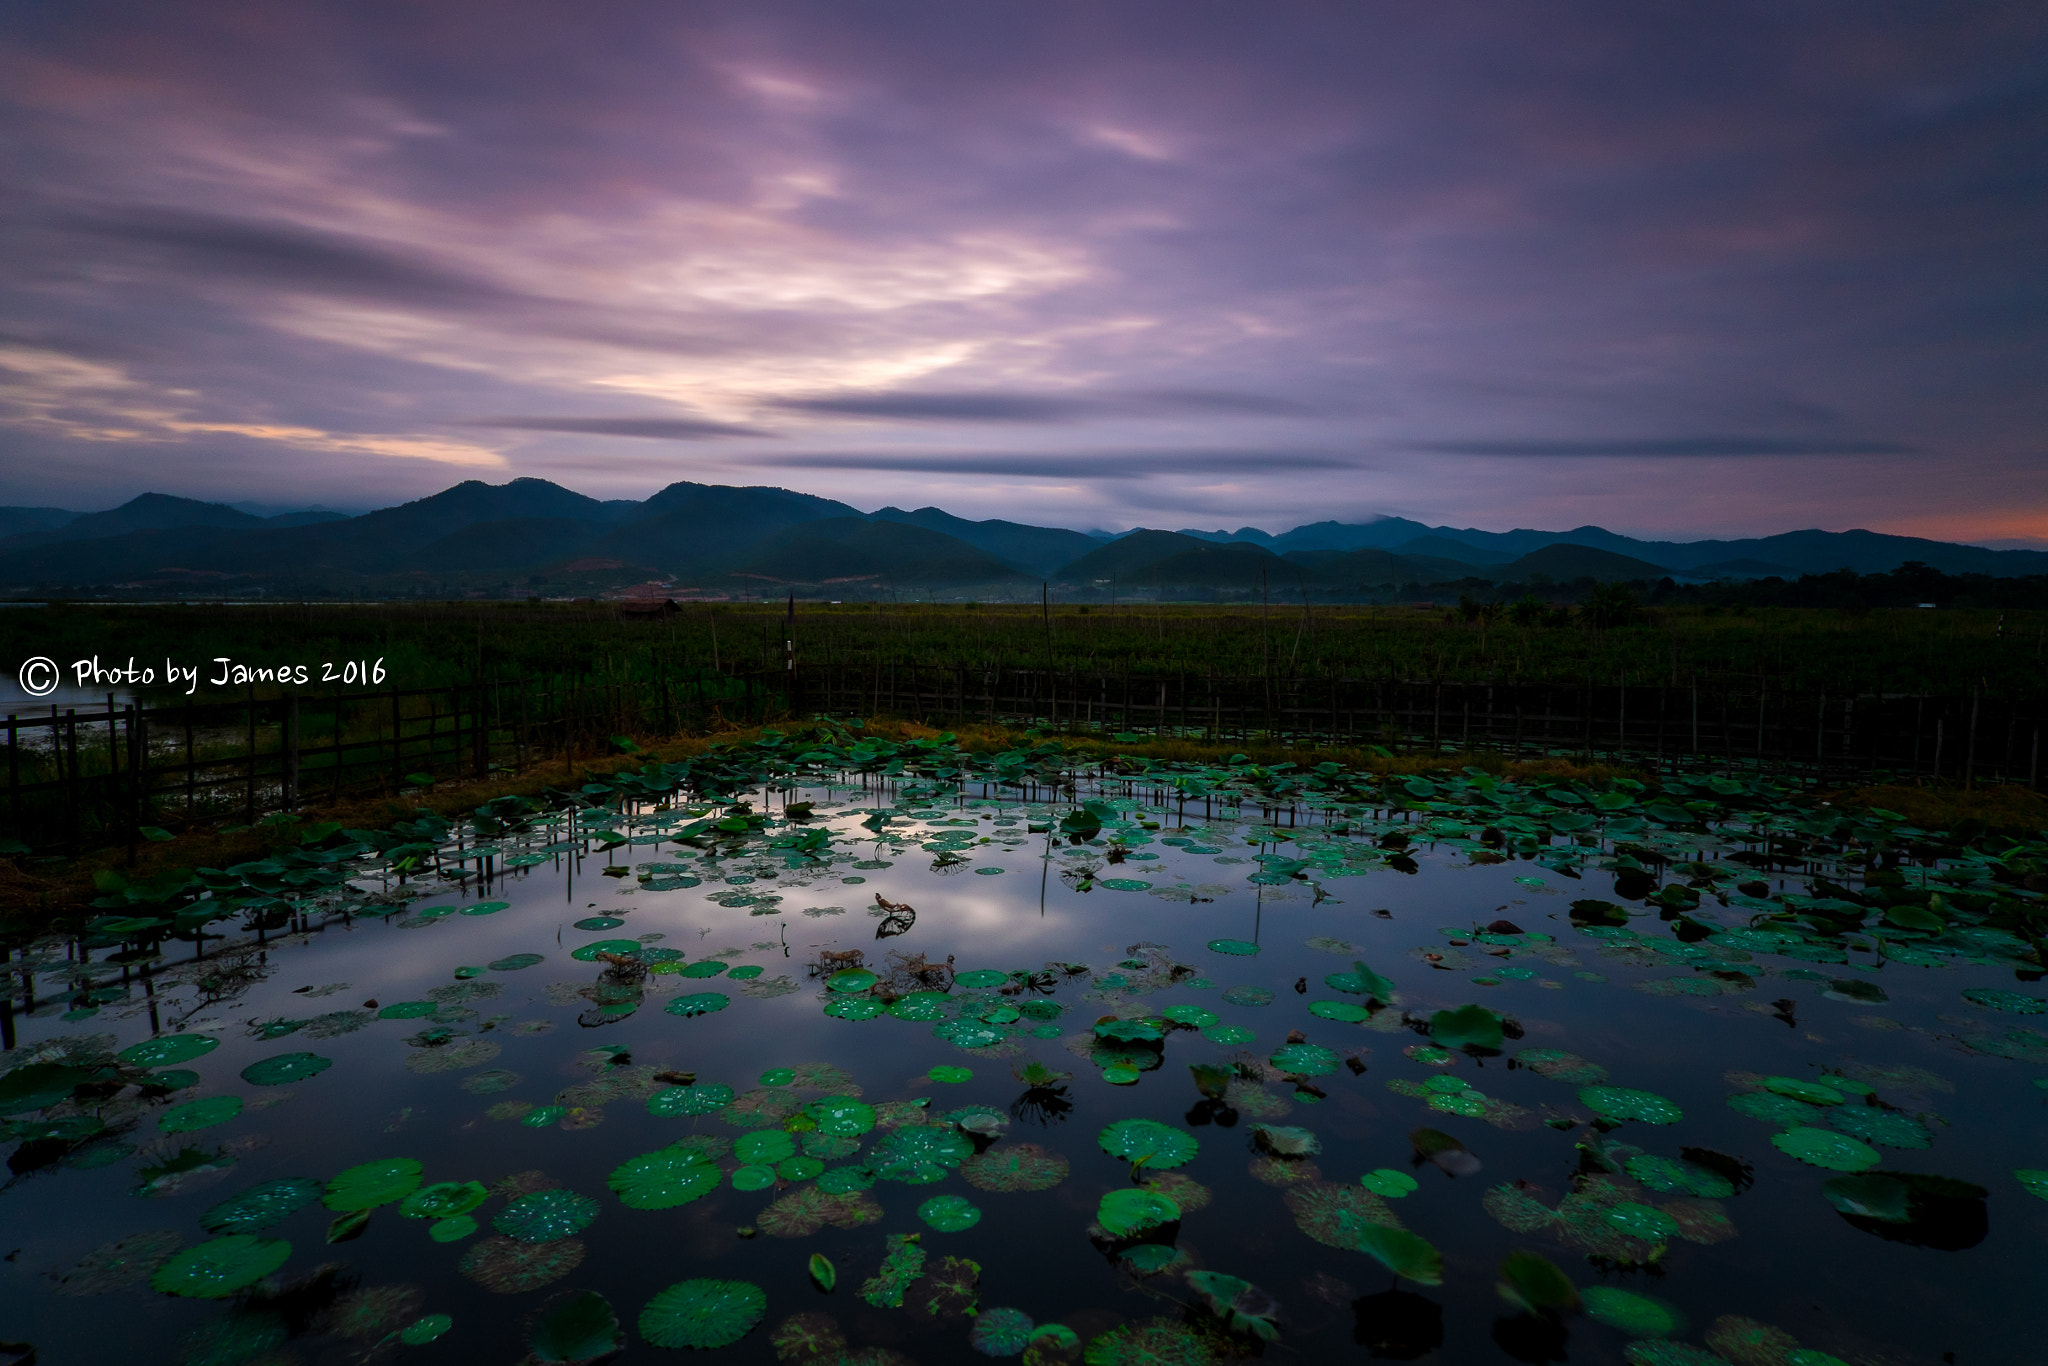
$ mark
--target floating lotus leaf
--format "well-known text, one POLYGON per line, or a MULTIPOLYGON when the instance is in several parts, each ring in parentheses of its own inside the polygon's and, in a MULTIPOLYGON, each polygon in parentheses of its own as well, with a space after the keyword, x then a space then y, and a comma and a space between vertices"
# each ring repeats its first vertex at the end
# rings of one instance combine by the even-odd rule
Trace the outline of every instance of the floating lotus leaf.
POLYGON ((400 1204, 399 1212, 403 1217, 441 1219, 465 1214, 481 1206, 488 1198, 488 1190, 478 1181, 459 1182, 444 1182, 422 1187, 406 1197, 400 1204))
POLYGON ((858 968, 848 968, 834 972, 825 979, 825 984, 830 991, 849 994, 863 992, 873 987, 879 979, 873 972, 858 968))
POLYGON ((827 1226, 850 1229, 878 1222, 884 1216, 881 1207, 861 1189, 831 1191, 821 1184, 793 1189, 781 1195, 761 1211, 755 1222, 761 1231, 775 1237, 790 1238, 808 1237, 827 1226))
POLYGON ((732 1088, 719 1084, 698 1084, 665 1088, 654 1093, 646 1102, 648 1113, 662 1117, 695 1116, 713 1113, 731 1104, 735 1096, 732 1088))
POLYGON ((791 1316, 776 1327, 769 1339, 778 1361, 820 1366, 840 1362, 846 1355, 847 1341, 836 1322, 829 1314, 810 1312, 791 1316))
POLYGON ((545 960, 543 955, 532 953, 521 953, 506 956, 488 963, 489 970, 501 972, 522 970, 539 964, 545 960))
POLYGON ((1692 1162, 1639 1153, 1626 1159, 1624 1166, 1629 1176, 1652 1190, 1666 1193, 1681 1192, 1709 1198, 1723 1198, 1736 1193, 1733 1183, 1722 1173, 1692 1162))
POLYGON ((1370 1013, 1365 1008, 1344 1002, 1319 1000, 1309 1004, 1309 1012, 1318 1018, 1345 1023, 1358 1023, 1370 1018, 1370 1013))
POLYGON ((1504 1039, 1503 1020, 1498 1014, 1477 1005, 1467 1005, 1451 1010, 1438 1011, 1431 1016, 1429 1032, 1431 1039, 1439 1045, 1449 1049, 1475 1048, 1483 1050, 1499 1050, 1504 1039))
POLYGON ((970 1346, 982 1355, 998 1358, 1014 1357, 1023 1353, 1030 1340, 1034 1325, 1030 1317, 1018 1309, 1000 1307, 983 1309, 977 1317, 970 1333, 970 1346))
POLYGON ((1128 1237, 1176 1222, 1183 1216, 1180 1206, 1168 1196, 1140 1189, 1126 1188, 1111 1191, 1100 1197, 1096 1218, 1101 1228, 1115 1238, 1128 1237))
POLYGON ((1679 1225, 1670 1215, 1652 1206, 1629 1201, 1609 1208, 1602 1215, 1606 1223, 1628 1236, 1655 1243, 1678 1233, 1679 1225))
POLYGON ((931 1068, 927 1075, 934 1082, 948 1084, 960 1084, 972 1080, 973 1074, 971 1069, 959 1066, 939 1065, 931 1068))
POLYGON ((1683 1111, 1667 1098, 1652 1092, 1607 1086, 1585 1086, 1578 1091, 1579 1102, 1609 1119, 1636 1120, 1655 1125, 1671 1125, 1683 1117, 1683 1111))
POLYGON ((760 977, 766 969, 756 965, 744 965, 731 968, 727 975, 730 980, 748 981, 760 977))
POLYGON ((727 972, 729 966, 721 960, 708 959, 688 963, 676 969, 676 973, 684 978, 699 979, 715 977, 727 972))
POLYGON ((1000 1028, 965 1019, 946 1022, 934 1026, 933 1034, 960 1047, 969 1049, 990 1047, 1003 1041, 1006 1036, 1000 1028))
POLYGON ((611 916, 592 916, 573 922, 573 928, 589 932, 599 932, 617 928, 627 923, 621 918, 611 916))
POLYGON ((724 993, 712 991, 682 995, 670 1000, 665 1007, 667 1013, 686 1018, 700 1016, 724 1010, 730 1003, 730 997, 724 993))
POLYGON ((490 915, 509 908, 510 903, 503 901, 483 901, 462 908, 461 914, 472 916, 490 915))
POLYGON ((1158 1171, 1176 1168, 1193 1159, 1199 1151, 1199 1144, 1195 1137, 1178 1128, 1148 1119, 1127 1119, 1109 1125, 1098 1134, 1098 1145, 1108 1154, 1158 1171))
POLYGON ((1842 1104, 1847 1098, 1841 1091, 1823 1083, 1779 1076, 1765 1078, 1762 1084, 1766 1090, 1777 1095, 1786 1096, 1812 1105, 1829 1106, 1842 1104))
POLYGON ((1762 1091, 1731 1096, 1727 1102, 1731 1109, 1765 1122, 1788 1127, 1817 1122, 1825 1118, 1820 1109, 1793 1098, 1762 1091))
POLYGON ((244 1080, 254 1085, 277 1085, 304 1081, 323 1072, 332 1066, 332 1060, 309 1052, 294 1052, 274 1056, 250 1065, 239 1073, 244 1080))
POLYGON ((368 1209, 401 1200, 419 1188, 424 1167, 419 1161, 407 1157, 370 1162, 346 1169, 328 1182, 322 1201, 328 1209, 340 1212, 368 1209))
POLYGON ((643 946, 637 940, 609 939, 586 944, 572 951, 570 956, 577 961, 594 962, 602 955, 637 957, 643 946))
POLYGON ((1305 1077, 1324 1075, 1337 1071, 1341 1060, 1335 1052, 1316 1045, 1301 1043, 1283 1045, 1270 1056, 1269 1061, 1274 1067, 1285 1073, 1305 1077))
POLYGON ((470 1094, 485 1095, 501 1093, 519 1084, 522 1078, 518 1073, 501 1069, 492 1069, 464 1079, 460 1084, 462 1089, 470 1094))
POLYGON ((878 1308, 901 1308, 906 1291, 923 1271, 927 1256, 917 1241, 920 1235, 889 1234, 886 1241, 887 1251, 876 1275, 864 1282, 859 1292, 862 1299, 878 1308))
POLYGON ((962 1196, 942 1195, 927 1200, 918 1206, 917 1215, 925 1223, 939 1232, 961 1232, 981 1222, 982 1211, 962 1196))
POLYGON ((778 1088, 757 1088, 742 1095, 723 1109, 721 1117, 733 1127, 747 1129, 782 1125, 802 1109, 802 1100, 788 1091, 778 1088))
POLYGON ((1534 1315, 1550 1314, 1557 1315, 1577 1311, 1582 1303, 1580 1293, 1565 1273, 1548 1259, 1529 1251, 1517 1251, 1509 1254, 1501 1266, 1496 1287, 1497 1293, 1510 1304, 1534 1315))
POLYGON ((219 1038, 198 1034, 175 1034, 162 1036, 125 1048, 117 1055, 121 1061, 134 1066, 149 1068, 167 1066, 190 1061, 209 1053, 219 1046, 219 1038))
POLYGON ((1260 946, 1252 941, 1228 938, 1221 938, 1208 941, 1207 947, 1210 951, 1231 956, 1254 956, 1261 951, 1260 946))
POLYGON ((957 973, 953 981, 957 986, 977 990, 1003 986, 1009 982, 1009 974, 994 969, 980 969, 957 973))
POLYGON ((887 1012, 888 1008, 882 1002, 866 997, 846 997, 830 1000, 824 1008, 824 1013, 835 1018, 854 1020, 866 1020, 875 1018, 887 1012))
POLYGON ((1925 1149, 1931 1146, 1934 1134, 1923 1124, 1909 1115, 1872 1106, 1843 1106, 1826 1111, 1826 1120, 1830 1127, 1870 1144, 1909 1150, 1925 1149))
POLYGON ((434 1015, 440 1008, 438 1003, 433 1001, 413 1001, 394 1003, 379 1010, 377 1019, 406 1019, 423 1018, 434 1015))
POLYGON ((212 1207, 199 1217, 201 1226, 214 1234, 250 1233, 276 1224, 292 1213, 318 1200, 322 1191, 321 1183, 307 1178, 291 1178, 262 1183, 212 1207))
POLYGON ((734 1189, 747 1192, 768 1189, 777 1183, 777 1174, 772 1166, 756 1164, 741 1165, 731 1173, 731 1183, 734 1189))
POLYGON ((585 1245, 577 1239, 562 1239, 541 1243, 529 1243, 503 1236, 488 1238, 472 1246, 457 1267, 465 1276, 492 1292, 506 1294, 523 1293, 551 1283, 571 1274, 587 1255, 585 1245))
POLYGON ((1155 1043, 1164 1039, 1166 1030, 1155 1020, 1135 1018, 1105 1020, 1093 1026, 1092 1032, 1098 1039, 1119 1043, 1155 1043))
POLYGON ((1362 1187, 1312 1181, 1289 1188, 1283 1197, 1299 1228, 1310 1237, 1328 1246, 1360 1251, 1359 1241, 1365 1228, 1379 1226, 1399 1228, 1399 1221, 1376 1194, 1362 1187))
POLYGON ((1785 1330, 1740 1316, 1724 1315, 1715 1320, 1704 1335, 1707 1346, 1721 1357, 1737 1363, 1786 1361, 1790 1354, 1798 1349, 1798 1340, 1785 1330))
POLYGON ((621 1325, 615 1312, 604 1296, 589 1291, 569 1292, 554 1298, 541 1308, 529 1342, 531 1362, 570 1366, 600 1360, 618 1351, 623 1346, 621 1325))
POLYGON ((2038 1169, 2016 1169, 2013 1174, 2025 1190, 2039 1198, 2048 1200, 2048 1170, 2038 1169))
POLYGON ((727 1346, 744 1338, 764 1317, 767 1302, 764 1290, 750 1282, 710 1279, 682 1281, 655 1294, 639 1315, 638 1330, 643 1338, 657 1347, 707 1349, 727 1346))
POLYGON ((820 1175, 825 1169, 825 1162, 814 1157, 798 1154, 775 1163, 775 1169, 779 1178, 787 1182, 807 1181, 820 1175))
POLYGON ((943 1179, 948 1171, 962 1164, 973 1152, 973 1142, 951 1125, 914 1124, 891 1130, 878 1141, 871 1152, 868 1165, 878 1178, 913 1184, 929 1184, 943 1179))
POLYGON ((1169 1006, 1161 1012, 1162 1017, 1176 1024, 1202 1029, 1219 1023, 1219 1017, 1213 1012, 1203 1007, 1190 1004, 1169 1006))
POLYGON ((794 1138, 788 1132, 778 1129, 765 1129, 745 1134, 734 1143, 734 1155, 741 1162, 747 1164, 773 1164, 795 1155, 796 1149, 794 1138))
POLYGON ((933 991, 910 992, 889 1005, 888 1013, 901 1019, 923 1022, 944 1020, 952 1013, 953 1004, 944 993, 933 991))
POLYGON ((1225 1046, 1233 1046, 1252 1043, 1256 1037, 1254 1031, 1240 1026, 1226 1025, 1217 1025, 1204 1028, 1201 1033, 1212 1042, 1225 1046))
POLYGON ((493 1224, 500 1232, 526 1243, 542 1243, 567 1238, 588 1226, 597 1216, 600 1207, 594 1199, 571 1191, 557 1189, 535 1192, 513 1201, 493 1218, 493 1224))
POLYGON ((465 1214, 438 1220, 428 1227, 429 1238, 438 1243, 449 1243, 461 1241, 475 1234, 480 1226, 473 1216, 465 1214))
POLYGON ((1888 1223, 1904 1223, 1912 1220, 1912 1190, 1907 1184, 1887 1174, 1872 1172, 1834 1177, 1823 1183, 1823 1194, 1829 1204, 1841 1213, 1888 1223))
POLYGON ((281 1268, 291 1255, 292 1245, 283 1239, 262 1239, 249 1234, 230 1234, 188 1249, 165 1260, 150 1277, 151 1289, 187 1298, 224 1298, 259 1281, 281 1268))
POLYGON ((995 1192, 1035 1191, 1049 1189, 1063 1182, 1069 1173, 1069 1163, 1065 1157, 1030 1143, 1006 1144, 969 1158, 960 1165, 960 1174, 967 1183, 981 1190, 995 1192))
POLYGON ((694 1201, 716 1189, 723 1179, 720 1169, 699 1150, 668 1148, 630 1158, 612 1171, 606 1182, 628 1208, 657 1209, 669 1208, 694 1201))
POLYGON ((1214 1348, 1190 1326, 1174 1319, 1155 1318, 1141 1324, 1125 1324, 1088 1342, 1083 1357, 1084 1366, 1208 1366, 1219 1359, 1214 1348))
POLYGON ((2013 991, 1991 988, 1970 988, 1962 992, 1963 997, 1975 1004, 1991 1009, 2008 1013, 2027 1014, 2048 1013, 2048 999, 2030 996, 2013 991))
POLYGON ((817 1131, 828 1135, 856 1137, 875 1128, 877 1113, 874 1106, 845 1095, 824 1097, 805 1106, 803 1112, 815 1123, 817 1131))
POLYGON ((215 1126, 238 1117, 244 1108, 240 1096, 221 1096, 200 1099, 171 1107, 160 1114, 157 1121, 159 1130, 166 1133, 190 1132, 215 1126))
POLYGON ((1605 1081, 1608 1074, 1605 1068, 1568 1051, 1549 1048, 1522 1049, 1513 1055, 1513 1062, 1549 1079, 1573 1085, 1597 1084, 1605 1081))
POLYGON ((1322 1144, 1314 1133, 1304 1128, 1256 1123, 1252 1129, 1254 1141, 1260 1149, 1272 1155, 1289 1158, 1313 1156, 1321 1152, 1322 1144))
POLYGON ((1360 1180, 1360 1184, 1369 1191, 1383 1198, 1401 1198, 1418 1189, 1419 1183, 1410 1175, 1396 1169, 1382 1168, 1366 1173, 1360 1180))
POLYGON ((1664 1338, 1686 1332, 1686 1319, 1677 1309, 1662 1301, 1635 1292, 1608 1286, 1590 1286, 1580 1292, 1585 1313, 1595 1321, 1637 1338, 1664 1338))
POLYGON ((1801 1127, 1782 1132, 1772 1137, 1773 1146, 1809 1165, 1833 1171, 1854 1172, 1877 1166, 1882 1159, 1876 1149, 1856 1138, 1815 1127, 1801 1127))

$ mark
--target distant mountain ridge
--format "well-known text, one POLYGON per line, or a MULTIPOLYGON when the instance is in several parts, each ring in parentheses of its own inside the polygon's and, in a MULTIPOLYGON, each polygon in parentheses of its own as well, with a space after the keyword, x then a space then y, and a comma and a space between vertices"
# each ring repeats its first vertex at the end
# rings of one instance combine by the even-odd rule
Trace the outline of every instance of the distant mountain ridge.
POLYGON ((129 588, 172 595, 251 591, 280 594, 384 596, 603 592, 636 583, 707 592, 874 592, 988 587, 1008 591, 1037 578, 1077 591, 1287 596, 1302 591, 1330 595, 1459 582, 1541 584, 1678 577, 1700 581, 1833 572, 1883 573, 1915 560, 1947 573, 2048 574, 2048 551, 1992 549, 1863 531, 1800 531, 1735 540, 1643 541, 1587 525, 1563 532, 1434 527, 1401 517, 1311 523, 1283 532, 1137 529, 1110 537, 996 519, 973 521, 931 506, 863 512, 843 502, 782 488, 673 483, 643 501, 594 499, 542 479, 518 478, 498 486, 471 479, 424 498, 351 517, 319 509, 261 517, 227 505, 152 493, 97 514, 38 507, 0 508, 0 592, 19 595, 129 588))

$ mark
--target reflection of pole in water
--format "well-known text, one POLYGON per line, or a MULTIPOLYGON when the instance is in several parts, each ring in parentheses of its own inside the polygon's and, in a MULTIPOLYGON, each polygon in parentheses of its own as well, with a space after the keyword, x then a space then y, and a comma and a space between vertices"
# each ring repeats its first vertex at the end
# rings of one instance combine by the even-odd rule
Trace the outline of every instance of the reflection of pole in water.
POLYGON ((1255 919, 1253 941, 1256 945, 1260 940, 1260 933, 1262 925, 1263 903, 1263 895, 1264 889, 1262 885, 1258 891, 1255 903, 1255 919))

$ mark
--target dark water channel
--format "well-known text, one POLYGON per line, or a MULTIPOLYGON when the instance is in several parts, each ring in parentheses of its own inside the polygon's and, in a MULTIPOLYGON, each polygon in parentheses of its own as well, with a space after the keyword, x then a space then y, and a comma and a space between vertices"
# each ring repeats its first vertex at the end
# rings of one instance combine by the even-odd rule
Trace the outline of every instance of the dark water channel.
POLYGON ((1043 830, 1065 807, 841 789, 750 794, 761 811, 809 797, 830 840, 822 858, 761 847, 719 862, 660 839, 681 814, 611 823, 639 841, 606 853, 558 825, 497 845, 467 876, 402 887, 371 862, 277 931, 169 944, 159 957, 83 972, 61 940, 11 962, 14 1042, 4 1067, 94 1067, 157 1036, 217 1040, 128 1055, 184 1087, 81 1092, 12 1114, 13 1175, 0 1200, 0 1339, 35 1344, 40 1363, 518 1362, 544 1312, 595 1290, 620 1316, 625 1360, 669 1360, 636 1323, 664 1287, 704 1278, 751 1283, 766 1297, 757 1326, 714 1356, 737 1361, 980 1361, 975 1325, 1067 1325, 1031 1342, 1029 1361, 1197 1362, 1258 1353, 1277 1361, 1897 1363, 2048 1361, 2039 1330, 2048 1207, 2013 1172, 2048 1165, 2048 1040, 1963 991, 2040 993, 2015 981, 2009 937, 1946 938, 1888 957, 1726 937, 1749 922, 1758 873, 1732 864, 1689 919, 1716 932, 1687 944, 1632 871, 1602 871, 1596 846, 1576 873, 1451 837, 1390 856, 1372 819, 1215 808, 1205 813, 1127 795, 1105 832, 1082 845, 1043 830), (1135 1173, 1184 1208, 1135 1262, 1091 1225, 1135 1172, 1097 1136, 1128 1119, 1156 1120, 1194 1139, 1193 1157, 1135 1173), (422 1185, 478 1181, 489 1197, 466 1215, 416 1217, 394 1196, 354 1231, 335 1177, 385 1159, 415 1159, 422 1185), (257 1287, 211 1299, 150 1288, 184 1253, 237 1230, 285 1260, 257 1287), (633 1209, 607 1183, 622 1165, 693 1135, 718 1176, 684 1203, 633 1209), (1550 1258, 1599 1312, 1521 1315, 1495 1291, 1502 1260, 1519 1248, 1550 1258), (1345 1239, 1385 1216, 1442 1251, 1441 1285, 1401 1279, 1345 1239), (1228 1331, 1186 1277, 1194 1269, 1251 1281, 1278 1337, 1228 1331), (1501 1049, 1436 1053, 1422 1031, 1435 1012, 1473 1004, 1507 1018, 1501 1049), (897 1234, 927 1259, 897 1308, 862 1298, 897 1234), (295 1180, 306 1202, 264 1225, 220 1213, 240 1193, 295 1180), (1949 1179, 1846 1187, 1892 1217, 1844 1214, 1825 1185, 1860 1169, 1949 1179), (815 1103, 837 1095, 877 1107, 867 1132, 827 1134, 815 1103), (945 1232, 918 1212, 940 1195, 964 1199, 979 1221, 945 1232), (1203 1100, 1190 1064, 1235 1065, 1223 1103, 1203 1100), (1020 1144, 1058 1159, 1025 1163, 1039 1189, 998 1189, 1020 1144), (1164 1039, 1098 1040, 1107 1016, 1151 1022, 1164 1039), (1625 925, 1574 922, 1570 906, 1590 898, 1625 908, 1625 925), (1410 1176, 1413 1192, 1360 1199, 1373 1172, 1410 1176), (1463 1145, 1424 1161, 1412 1135, 1427 1128, 1463 1145), (1393 1005, 1376 1006, 1355 962, 1392 982, 1393 1005), (889 1144, 923 1125, 925 1167, 889 1144), (829 1295, 806 1270, 815 1252, 837 1268, 829 1295), (1033 1061, 1064 1077, 1033 1088, 1020 1078, 1033 1061), (1269 1062, 1297 1031, 1311 1049, 1269 1062), (886 807, 885 840, 860 824, 886 807))

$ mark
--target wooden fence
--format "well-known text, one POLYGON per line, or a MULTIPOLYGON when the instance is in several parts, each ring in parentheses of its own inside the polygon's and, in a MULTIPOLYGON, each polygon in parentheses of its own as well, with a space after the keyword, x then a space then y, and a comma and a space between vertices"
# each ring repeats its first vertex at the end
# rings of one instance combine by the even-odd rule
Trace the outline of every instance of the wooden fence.
POLYGON ((858 670, 812 669, 655 680, 517 679, 444 688, 145 707, 72 708, 6 717, 4 836, 40 853, 127 842, 169 815, 250 820, 301 805, 559 763, 568 782, 577 757, 618 750, 613 737, 634 740, 811 714, 903 716, 943 724, 979 721, 1099 734, 1138 732, 1233 742, 1265 737, 1382 745, 1399 753, 1489 749, 1515 755, 1569 754, 1636 763, 1770 765, 1856 782, 1889 775, 2040 786, 2040 738, 2048 707, 2041 699, 1704 691, 1692 687, 1445 682, 1392 679, 1149 675, 900 665, 858 670))

